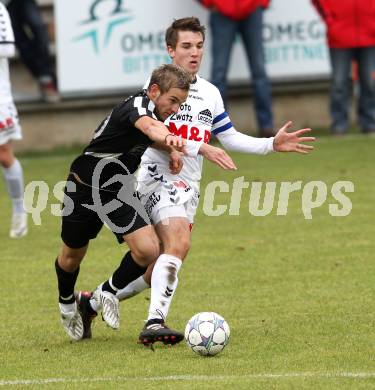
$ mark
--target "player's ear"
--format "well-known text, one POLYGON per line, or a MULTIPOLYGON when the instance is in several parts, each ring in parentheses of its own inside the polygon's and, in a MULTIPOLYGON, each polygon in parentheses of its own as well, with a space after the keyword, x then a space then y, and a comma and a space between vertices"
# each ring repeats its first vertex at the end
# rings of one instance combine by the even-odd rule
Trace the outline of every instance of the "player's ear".
POLYGON ((173 59, 175 55, 175 50, 171 47, 173 46, 168 45, 167 47, 167 51, 171 59, 173 59))
POLYGON ((159 86, 156 84, 152 84, 150 87, 149 91, 151 99, 156 99, 160 96, 161 92, 159 86))

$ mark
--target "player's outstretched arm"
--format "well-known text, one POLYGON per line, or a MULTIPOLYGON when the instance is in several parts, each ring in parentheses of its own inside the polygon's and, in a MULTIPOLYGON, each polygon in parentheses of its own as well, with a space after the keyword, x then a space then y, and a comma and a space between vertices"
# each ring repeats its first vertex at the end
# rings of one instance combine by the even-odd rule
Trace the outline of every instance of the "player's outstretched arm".
POLYGON ((273 145, 274 150, 278 152, 295 152, 305 154, 311 152, 314 148, 313 146, 304 144, 301 142, 311 142, 315 141, 315 137, 309 137, 303 136, 312 130, 310 128, 306 128, 302 129, 292 132, 288 133, 288 129, 292 126, 292 122, 289 121, 279 130, 274 138, 273 145))
POLYGON ((199 153, 207 159, 221 167, 222 169, 227 170, 236 170, 237 168, 231 158, 223 149, 216 147, 203 143, 202 143, 201 147, 200 145, 199 153))
POLYGON ((134 125, 147 136, 153 141, 157 144, 161 145, 165 145, 174 147, 178 150, 183 152, 186 142, 184 139, 177 137, 169 132, 168 128, 161 122, 154 119, 148 116, 143 116, 137 120, 134 125))

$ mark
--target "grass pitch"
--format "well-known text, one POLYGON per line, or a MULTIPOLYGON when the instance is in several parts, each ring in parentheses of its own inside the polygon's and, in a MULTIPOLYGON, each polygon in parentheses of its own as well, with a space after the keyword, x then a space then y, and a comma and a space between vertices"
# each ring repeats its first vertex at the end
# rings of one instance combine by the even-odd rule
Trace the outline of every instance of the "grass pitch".
MULTIPOLYGON (((65 179, 69 165, 76 152, 21 157, 27 183, 33 180, 44 180, 50 188, 47 208, 41 215, 41 226, 34 226, 30 218, 30 233, 25 239, 13 240, 8 238, 10 206, 3 183, 0 184, 1 290, 1 318, 0 386, 15 388, 155 389, 272 389, 375 389, 374 251, 375 138, 357 136, 340 139, 323 138, 316 143, 316 151, 310 156, 285 155, 255 156, 233 154, 239 170, 231 173, 223 172, 209 163, 205 163, 201 202, 193 233, 191 252, 180 273, 180 281, 168 319, 170 325, 182 330, 190 316, 201 311, 215 311, 225 317, 231 328, 231 340, 224 352, 212 358, 200 357, 189 350, 184 343, 172 347, 156 346, 154 353, 135 342, 147 313, 149 292, 144 293, 121 304, 121 329, 113 332, 100 320, 95 321, 92 340, 75 343, 69 341, 59 322, 54 261, 60 247, 60 218, 51 215, 50 206, 58 202, 51 191, 55 183, 65 179), (250 187, 243 190, 238 215, 229 215, 228 211, 218 217, 209 217, 202 211, 207 184, 214 180, 227 182, 230 192, 215 192, 214 207, 230 204, 233 180, 242 176, 248 182, 277 182, 276 195, 283 181, 302 181, 302 188, 310 181, 324 182, 328 191, 327 200, 319 207, 312 210, 312 219, 305 219, 302 210, 302 190, 291 193, 286 216, 277 216, 277 196, 272 210, 266 217, 256 217, 249 212, 250 187), (329 204, 338 204, 330 191, 336 181, 352 181, 355 192, 346 194, 354 207, 347 217, 334 217, 329 214, 329 204)), ((91 289, 111 274, 125 251, 106 228, 92 244, 81 268, 77 289, 91 289)))

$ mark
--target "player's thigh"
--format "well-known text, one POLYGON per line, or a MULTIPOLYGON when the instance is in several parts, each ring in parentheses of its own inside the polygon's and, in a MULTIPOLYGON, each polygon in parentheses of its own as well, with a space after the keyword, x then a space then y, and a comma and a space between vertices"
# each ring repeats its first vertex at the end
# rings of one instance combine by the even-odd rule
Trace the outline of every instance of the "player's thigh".
POLYGON ((103 225, 103 223, 95 211, 83 206, 86 204, 92 204, 92 199, 91 188, 76 181, 73 175, 69 175, 67 180, 72 182, 76 185, 68 191, 68 186, 64 190, 64 205, 68 204, 66 197, 72 205, 69 211, 64 209, 62 216, 61 238, 64 244, 69 248, 78 250, 88 245, 89 241, 95 238, 100 231, 103 225))
POLYGON ((61 251, 59 257, 59 264, 65 271, 69 272, 73 272, 77 269, 84 257, 87 252, 88 244, 83 247, 79 248, 71 248, 63 243, 61 251))
POLYGON ((190 226, 189 219, 185 216, 170 216, 169 218, 163 219, 155 226, 157 234, 161 241, 163 246, 164 253, 170 254, 179 258, 182 260, 185 258, 190 248, 190 226))
POLYGON ((0 104, 0 123, 1 127, 0 136, 0 145, 3 145, 7 143, 12 140, 18 140, 22 139, 22 131, 19 123, 18 114, 16 108, 13 103, 9 103, 5 104, 0 104))
POLYGON ((3 144, 0 144, 0 163, 3 167, 8 168, 8 167, 12 166, 13 163, 15 159, 12 146, 10 142, 7 142, 3 144))
POLYGON ((119 208, 108 214, 109 227, 115 235, 119 243, 127 242, 132 254, 133 259, 141 266, 145 267, 157 259, 160 252, 159 241, 153 226, 152 226, 149 218, 141 203, 139 203, 135 209, 132 204, 123 203, 119 208))

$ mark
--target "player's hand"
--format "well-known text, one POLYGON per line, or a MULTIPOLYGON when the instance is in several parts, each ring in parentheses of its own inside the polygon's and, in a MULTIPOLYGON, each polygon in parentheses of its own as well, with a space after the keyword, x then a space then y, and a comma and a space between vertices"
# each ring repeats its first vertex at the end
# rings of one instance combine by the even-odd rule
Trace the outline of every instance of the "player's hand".
POLYGON ((312 130, 309 128, 302 129, 289 133, 287 131, 291 126, 293 122, 289 121, 278 131, 274 138, 273 145, 274 150, 280 152, 295 152, 305 154, 311 152, 314 148, 313 146, 309 145, 302 144, 301 142, 311 142, 315 141, 315 137, 306 137, 302 135, 306 134, 312 130))
POLYGON ((222 169, 227 170, 236 170, 237 168, 231 158, 223 149, 216 147, 203 143, 201 146, 199 151, 201 155, 202 155, 207 159, 211 161, 221 167, 222 169))
POLYGON ((186 154, 185 148, 186 142, 186 140, 182 138, 178 137, 171 133, 170 133, 166 135, 165 140, 165 144, 166 146, 170 146, 183 153, 186 154))
POLYGON ((179 174, 183 166, 183 162, 182 158, 183 154, 182 153, 177 151, 178 150, 173 150, 170 154, 170 156, 169 167, 172 174, 179 174))

